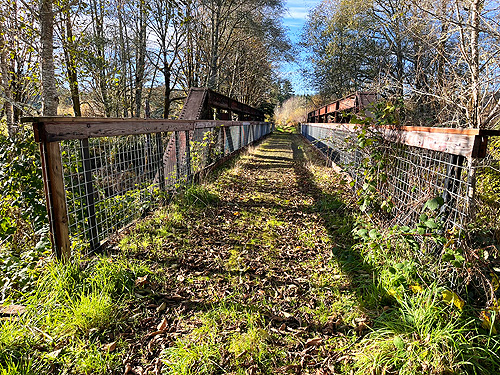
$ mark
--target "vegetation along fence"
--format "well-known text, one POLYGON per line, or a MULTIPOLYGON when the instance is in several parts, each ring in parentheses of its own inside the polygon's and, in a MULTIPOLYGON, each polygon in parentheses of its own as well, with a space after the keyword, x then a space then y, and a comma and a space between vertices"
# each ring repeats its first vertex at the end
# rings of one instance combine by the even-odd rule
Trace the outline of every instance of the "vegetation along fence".
POLYGON ((493 160, 492 155, 488 155, 488 139, 492 137, 494 142, 498 142, 500 131, 490 130, 419 127, 404 126, 400 127, 382 126, 371 126, 347 123, 306 123, 301 125, 302 135, 311 142, 332 162, 350 175, 359 198, 362 211, 374 205, 388 212, 394 223, 403 226, 414 226, 420 223, 431 227, 439 226, 450 231, 460 232, 465 229, 473 204, 477 202, 476 185, 480 169, 484 174, 485 168, 498 168, 498 160, 493 160), (432 208, 434 217, 422 216, 426 208, 432 208))
POLYGON ((192 89, 188 96, 180 120, 167 120, 48 117, 24 119, 33 122, 36 142, 40 142, 43 174, 53 243, 58 258, 68 259, 71 254, 71 247, 78 246, 85 251, 95 251, 111 235, 132 222, 157 204, 164 194, 191 180, 197 175, 225 157, 270 133, 273 129, 273 124, 263 121, 263 113, 209 90, 192 89))

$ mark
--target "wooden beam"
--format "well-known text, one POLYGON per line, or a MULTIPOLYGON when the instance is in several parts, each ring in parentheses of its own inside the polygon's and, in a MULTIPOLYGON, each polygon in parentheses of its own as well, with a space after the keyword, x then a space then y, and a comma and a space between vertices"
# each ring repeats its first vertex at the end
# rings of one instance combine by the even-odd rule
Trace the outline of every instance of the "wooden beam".
POLYGON ((257 121, 231 121, 209 120, 158 120, 106 118, 84 118, 62 117, 39 117, 35 118, 23 118, 23 122, 32 122, 35 130, 35 138, 37 142, 56 142, 66 140, 82 139, 115 136, 134 135, 178 131, 189 131, 202 128, 214 128, 218 126, 239 126, 253 124, 263 124, 263 122, 257 121))
MULTIPOLYGON (((411 146, 468 157, 481 158, 486 156, 486 151, 488 136, 500 136, 500 131, 496 130, 472 129, 448 128, 407 126, 396 127, 386 126, 368 127, 368 129, 373 132, 379 134, 385 139, 391 142, 397 142, 411 146)), ((360 129, 360 125, 355 124, 323 123, 305 124, 308 125, 328 129, 345 131, 355 133, 360 129)))

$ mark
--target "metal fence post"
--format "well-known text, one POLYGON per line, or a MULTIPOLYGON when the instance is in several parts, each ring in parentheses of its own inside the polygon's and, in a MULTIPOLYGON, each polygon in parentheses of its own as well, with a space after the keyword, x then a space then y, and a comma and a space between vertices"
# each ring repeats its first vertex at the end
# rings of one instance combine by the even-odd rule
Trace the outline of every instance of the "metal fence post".
POLYGON ((444 190, 442 196, 444 203, 443 207, 441 209, 441 214, 443 214, 443 218, 445 221, 450 213, 452 205, 453 205, 459 184, 456 182, 460 181, 461 175, 463 168, 464 156, 458 155, 449 155, 449 161, 447 167, 447 171, 445 180, 444 185, 444 190))
POLYGON ((187 176, 187 180, 188 182, 191 181, 192 174, 191 163, 190 141, 190 134, 189 130, 187 130, 185 131, 186 143, 186 162, 187 176))
POLYGON ((162 133, 156 133, 156 146, 157 150, 156 151, 159 158, 158 173, 159 184, 160 190, 164 191, 165 189, 165 169, 164 171, 165 166, 164 155, 163 146, 162 133))
POLYGON ((225 150, 226 132, 226 127, 222 126, 220 129, 220 133, 221 151, 221 157, 224 157, 225 155, 225 150))
POLYGON ((94 192, 92 172, 92 164, 90 160, 89 142, 88 138, 81 140, 82 164, 85 187, 85 202, 87 210, 90 238, 90 246, 92 251, 96 250, 100 247, 100 243, 98 235, 98 229, 96 219, 94 192))
POLYGON ((234 151, 234 146, 232 136, 231 128, 227 128, 226 133, 226 138, 228 142, 228 148, 229 153, 235 152, 234 151))
POLYGON ((175 146, 176 164, 176 178, 178 183, 180 183, 181 179, 181 170, 180 151, 180 143, 178 131, 174 131, 175 146))

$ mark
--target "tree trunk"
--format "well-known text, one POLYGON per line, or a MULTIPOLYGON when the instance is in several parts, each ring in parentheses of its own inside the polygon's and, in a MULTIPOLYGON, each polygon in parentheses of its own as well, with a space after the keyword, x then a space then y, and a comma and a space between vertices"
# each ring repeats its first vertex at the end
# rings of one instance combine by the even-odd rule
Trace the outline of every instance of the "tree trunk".
POLYGON ((12 98, 12 91, 11 89, 9 68, 10 66, 9 57, 7 52, 7 48, 3 47, 5 42, 2 39, 0 42, 0 48, 3 50, 0 56, 0 60, 2 83, 3 89, 5 97, 4 107, 4 111, 6 118, 7 128, 9 137, 13 136, 15 132, 14 128, 13 107, 11 102, 12 98))
POLYGON ((120 2, 117 10, 119 25, 119 38, 120 60, 120 87, 122 87, 123 92, 122 96, 122 100, 123 110, 122 108, 123 117, 128 117, 128 111, 129 103, 127 99, 128 92, 127 91, 127 69, 126 50, 127 52, 125 41, 123 16, 122 12, 123 8, 123 3, 120 2))
POLYGON ((109 97, 108 93, 106 64, 105 47, 104 22, 104 15, 103 17, 104 8, 101 2, 92 1, 92 19, 94 27, 94 36, 98 60, 99 82, 99 86, 106 117, 111 117, 111 106, 109 102, 109 97))
POLYGON ((483 0, 473 0, 471 3, 471 37, 470 41, 471 59, 470 67, 471 75, 471 117, 471 128, 479 128, 481 124, 480 114, 481 110, 480 95, 481 88, 480 83, 479 48, 479 34, 480 20, 479 13, 482 6, 483 0))
POLYGON ((210 68, 208 80, 207 85, 209 89, 217 90, 218 63, 219 55, 219 46, 220 34, 219 36, 220 28, 220 6, 218 3, 216 6, 216 11, 212 10, 212 32, 211 39, 212 41, 210 59, 210 68))
POLYGON ((65 10, 61 16, 64 17, 64 25, 61 25, 64 52, 67 74, 74 113, 75 117, 82 117, 78 83, 78 75, 76 67, 75 54, 75 45, 73 39, 73 33, 70 15, 70 8, 68 4, 65 10))
POLYGON ((171 75, 170 68, 168 64, 165 59, 163 71, 165 84, 164 99, 164 107, 163 116, 166 120, 169 116, 170 110, 170 98, 171 90, 170 85, 171 75))
POLYGON ((144 7, 144 3, 142 1, 140 2, 139 17, 138 44, 138 53, 136 69, 135 84, 135 102, 136 110, 135 117, 140 117, 141 113, 142 99, 142 94, 144 82, 145 66, 146 44, 146 15, 144 7))
POLYGON ((42 110, 44 116, 56 116, 57 114, 58 100, 55 81, 54 63, 53 54, 53 27, 54 23, 52 7, 52 0, 42 0, 41 3, 40 19, 41 25, 41 34, 40 36, 42 48, 41 53, 41 70, 42 92, 43 109, 42 110))

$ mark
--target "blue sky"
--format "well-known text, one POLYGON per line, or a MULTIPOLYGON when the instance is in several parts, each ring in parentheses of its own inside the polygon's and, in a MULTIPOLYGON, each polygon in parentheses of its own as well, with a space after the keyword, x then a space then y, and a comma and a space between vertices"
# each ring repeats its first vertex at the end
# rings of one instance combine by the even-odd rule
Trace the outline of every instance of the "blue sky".
MULTIPOLYGON (((286 2, 287 10, 284 15, 284 26, 288 29, 289 37, 293 43, 297 43, 304 24, 310 9, 319 4, 321 0, 287 0, 286 2)), ((301 66, 308 62, 300 55, 297 58, 297 63, 287 63, 285 61, 282 65, 282 77, 289 79, 292 83, 296 94, 303 94, 312 93, 300 73, 301 66)))

